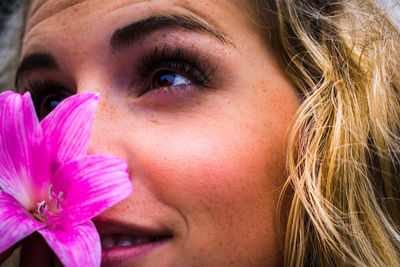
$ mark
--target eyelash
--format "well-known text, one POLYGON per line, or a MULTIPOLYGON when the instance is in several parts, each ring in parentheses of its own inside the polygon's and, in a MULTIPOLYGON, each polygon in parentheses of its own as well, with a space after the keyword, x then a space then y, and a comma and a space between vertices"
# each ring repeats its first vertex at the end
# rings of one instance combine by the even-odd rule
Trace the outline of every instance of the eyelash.
MULTIPOLYGON (((136 70, 140 77, 144 81, 151 81, 155 74, 159 71, 165 69, 171 70, 189 79, 193 84, 198 86, 201 88, 208 87, 216 70, 216 67, 205 59, 200 59, 200 55, 196 52, 188 51, 180 47, 170 48, 166 45, 161 48, 156 46, 150 54, 142 58, 136 68, 136 70)), ((150 90, 149 85, 147 85, 146 91, 150 90)))
POLYGON ((49 99, 54 96, 60 98, 60 100, 65 98, 74 94, 72 91, 64 87, 57 83, 50 80, 42 81, 29 82, 28 88, 24 88, 24 91, 29 91, 31 94, 32 100, 34 104, 37 113, 40 120, 44 118, 46 114, 42 114, 41 110, 43 103, 44 105, 44 100, 49 99))
MULTIPOLYGON (((169 70, 185 77, 191 81, 190 85, 181 85, 175 86, 180 88, 193 85, 200 89, 208 87, 217 68, 205 59, 200 59, 200 55, 196 52, 187 51, 181 47, 169 48, 165 45, 161 48, 156 46, 151 53, 141 58, 136 66, 136 71, 141 82, 138 97, 152 90, 165 89, 165 88, 150 88, 155 75, 160 71, 165 70, 169 70)), ((25 91, 30 91, 37 112, 40 120, 48 114, 42 114, 42 108, 44 101, 54 96, 62 99, 74 94, 74 92, 55 82, 49 80, 45 81, 30 81, 25 91)), ((166 88, 171 91, 174 88, 166 88)))

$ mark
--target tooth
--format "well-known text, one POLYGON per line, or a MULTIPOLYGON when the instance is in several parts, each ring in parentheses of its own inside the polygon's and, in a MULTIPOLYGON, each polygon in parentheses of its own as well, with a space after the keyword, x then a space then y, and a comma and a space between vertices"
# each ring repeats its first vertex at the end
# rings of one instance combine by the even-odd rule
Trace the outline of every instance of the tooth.
POLYGON ((110 235, 108 235, 102 238, 101 239, 101 245, 103 249, 114 247, 115 247, 115 243, 113 237, 110 235))
POLYGON ((135 245, 139 245, 147 243, 150 243, 151 242, 151 238, 147 237, 137 237, 135 240, 134 246, 135 245))
POLYGON ((133 237, 129 235, 121 235, 119 240, 116 246, 124 247, 129 246, 134 246, 134 244, 133 237))

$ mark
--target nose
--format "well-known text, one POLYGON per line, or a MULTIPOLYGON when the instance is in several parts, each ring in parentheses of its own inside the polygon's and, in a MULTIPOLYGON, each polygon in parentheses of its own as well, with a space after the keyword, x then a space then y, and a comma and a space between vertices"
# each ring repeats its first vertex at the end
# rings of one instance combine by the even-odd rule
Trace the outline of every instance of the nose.
POLYGON ((104 75, 94 75, 91 72, 91 75, 87 75, 85 79, 81 77, 77 86, 77 93, 94 93, 98 94, 100 100, 96 108, 92 130, 88 148, 88 154, 99 154, 119 156, 119 157, 126 158, 121 137, 122 133, 121 128, 123 124, 121 120, 121 111, 122 107, 117 103, 121 103, 121 96, 117 95, 118 90, 112 87, 112 83, 104 78, 104 75))
POLYGON ((100 101, 96 109, 95 113, 95 117, 93 125, 92 132, 88 148, 88 154, 101 154, 118 156, 126 158, 124 151, 123 142, 122 143, 123 138, 122 134, 123 130, 121 124, 120 116, 111 103, 108 103, 109 99, 106 95, 100 93, 100 101))

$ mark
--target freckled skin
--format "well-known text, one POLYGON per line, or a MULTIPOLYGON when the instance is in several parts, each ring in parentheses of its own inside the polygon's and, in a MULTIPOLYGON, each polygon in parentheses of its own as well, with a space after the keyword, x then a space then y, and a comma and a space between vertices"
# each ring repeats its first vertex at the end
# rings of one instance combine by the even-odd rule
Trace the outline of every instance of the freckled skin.
POLYGON ((166 0, 141 1, 135 0, 83 0, 69 3, 65 0, 35 0, 28 18, 27 28, 23 44, 23 55, 45 50, 56 57, 61 69, 55 73, 32 73, 28 79, 40 79, 44 76, 58 80, 76 92, 99 92, 101 100, 96 115, 89 153, 112 154, 125 158, 128 163, 135 194, 102 214, 102 218, 115 218, 128 224, 153 225, 162 226, 173 234, 172 241, 158 250, 143 257, 137 266, 282 266, 282 260, 279 245, 280 238, 275 229, 275 211, 277 198, 285 179, 285 144, 287 130, 299 103, 295 90, 282 73, 275 59, 251 24, 243 10, 228 0, 211 1, 207 0, 170 1, 166 0), (194 50, 218 66, 210 84, 211 89, 200 90, 193 88, 184 97, 154 98, 147 94, 137 97, 135 77, 135 63, 154 46, 166 44, 194 50), (197 16, 221 32, 236 46, 225 45, 212 36, 175 27, 160 30, 147 37, 134 47, 115 54, 109 51, 108 40, 116 29, 153 14, 164 14, 172 11, 197 16), (36 12, 32 12, 37 5, 42 5, 36 12))

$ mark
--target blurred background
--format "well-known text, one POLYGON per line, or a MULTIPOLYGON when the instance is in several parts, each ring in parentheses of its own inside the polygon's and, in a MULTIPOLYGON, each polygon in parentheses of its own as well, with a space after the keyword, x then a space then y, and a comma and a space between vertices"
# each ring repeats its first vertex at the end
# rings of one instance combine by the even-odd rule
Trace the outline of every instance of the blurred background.
POLYGON ((0 92, 9 89, 14 89, 14 75, 16 67, 17 67, 20 48, 20 42, 23 31, 22 32, 22 27, 24 19, 23 13, 21 8, 19 8, 24 0, 0 0, 0 92))
POLYGON ((16 3, 19 1, 13 0, 2 0, 0 3, 0 31, 2 31, 4 27, 5 22, 7 17, 10 16, 15 8, 13 7, 18 4, 16 3))

